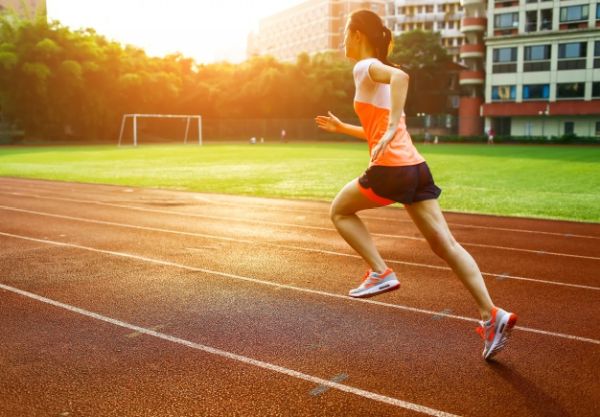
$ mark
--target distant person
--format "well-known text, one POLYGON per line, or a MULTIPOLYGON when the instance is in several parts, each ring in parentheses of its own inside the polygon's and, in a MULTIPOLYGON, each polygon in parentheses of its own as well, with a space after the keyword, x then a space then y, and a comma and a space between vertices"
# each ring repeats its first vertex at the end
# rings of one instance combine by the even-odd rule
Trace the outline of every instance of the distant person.
POLYGON ((495 133, 492 127, 490 127, 488 131, 488 135, 487 142, 489 144, 494 144, 494 139, 495 133))
POLYGON ((435 184, 427 164, 414 146, 407 130, 404 109, 408 88, 409 76, 387 60, 393 33, 383 25, 381 18, 370 10, 360 10, 351 14, 346 25, 344 43, 346 57, 356 61, 353 71, 356 90, 353 104, 362 126, 344 123, 330 112, 325 116, 316 116, 317 127, 329 132, 345 133, 367 141, 371 159, 368 169, 357 179, 350 181, 336 196, 331 206, 330 216, 339 233, 362 257, 370 267, 359 286, 348 293, 352 297, 368 297, 399 288, 400 284, 396 274, 387 265, 376 248, 368 231, 356 213, 362 210, 384 206, 397 202, 402 203, 415 224, 426 239, 432 250, 450 266, 476 301, 482 320, 477 330, 484 339, 483 359, 489 359, 503 348, 517 319, 516 315, 499 308, 493 304, 478 266, 471 256, 454 238, 447 225, 437 199, 442 191, 435 184))
POLYGON ((425 144, 429 144, 431 141, 431 133, 427 131, 426 131, 424 135, 424 142, 425 144))
POLYGON ((280 134, 281 140, 281 142, 285 143, 286 141, 286 130, 284 129, 282 129, 280 134))

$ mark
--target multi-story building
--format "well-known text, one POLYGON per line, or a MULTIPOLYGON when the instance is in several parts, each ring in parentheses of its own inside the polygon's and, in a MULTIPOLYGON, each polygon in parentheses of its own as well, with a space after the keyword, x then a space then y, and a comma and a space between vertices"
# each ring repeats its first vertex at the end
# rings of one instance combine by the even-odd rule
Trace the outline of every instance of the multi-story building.
POLYGON ((459 62, 459 50, 463 42, 464 36, 460 28, 463 15, 459 0, 393 0, 388 3, 388 11, 386 19, 387 25, 396 35, 406 31, 419 30, 432 31, 440 33, 443 45, 452 57, 454 62, 459 62))
POLYGON ((480 135, 484 129, 480 113, 481 106, 484 101, 484 84, 485 80, 484 63, 485 52, 484 37, 487 25, 487 20, 485 16, 485 2, 480 0, 461 0, 464 10, 464 14, 461 24, 461 29, 465 36, 465 41, 460 49, 460 58, 465 67, 459 76, 459 84, 461 88, 461 93, 459 109, 459 134, 465 136, 480 135))
MULTIPOLYGON (((572 133, 581 136, 600 136, 600 0, 577 0, 557 1, 535 0, 496 0, 488 2, 487 10, 488 22, 486 48, 485 102, 482 107, 486 129, 493 128, 496 135, 531 136, 559 136, 572 133)), ((477 0, 463 0, 463 3, 473 2, 477 0)))
POLYGON ((343 34, 347 18, 353 11, 366 8, 372 10, 380 15, 385 16, 387 0, 358 1, 350 0, 308 0, 300 4, 263 19, 259 23, 259 29, 258 34, 250 34, 248 41, 248 56, 259 55, 271 55, 281 60, 295 60, 298 55, 303 52, 311 54, 327 51, 339 51, 343 45, 343 34))
POLYGON ((5 10, 11 10, 17 12, 20 16, 32 18, 40 14, 46 14, 46 0, 0 0, 0 11, 5 10))

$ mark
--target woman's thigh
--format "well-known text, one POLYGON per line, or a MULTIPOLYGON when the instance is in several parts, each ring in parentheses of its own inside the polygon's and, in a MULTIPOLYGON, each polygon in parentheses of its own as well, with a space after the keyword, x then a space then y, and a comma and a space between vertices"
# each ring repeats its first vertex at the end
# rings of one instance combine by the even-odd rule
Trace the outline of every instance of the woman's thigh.
POLYGON ((332 215, 336 214, 343 215, 350 215, 362 210, 374 208, 383 206, 382 205, 368 198, 362 193, 360 191, 358 187, 358 180, 354 179, 344 186, 339 192, 334 199, 331 206, 330 213, 332 215))
POLYGON ((430 244, 439 244, 445 241, 452 241, 453 238, 442 212, 437 199, 429 199, 404 206, 413 221, 423 235, 430 244))

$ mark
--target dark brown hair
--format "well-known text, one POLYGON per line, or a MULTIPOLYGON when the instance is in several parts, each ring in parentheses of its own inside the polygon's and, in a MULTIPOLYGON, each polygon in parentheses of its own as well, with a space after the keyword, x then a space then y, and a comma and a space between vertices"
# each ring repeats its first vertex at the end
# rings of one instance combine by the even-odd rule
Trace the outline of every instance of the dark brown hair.
POLYGON ((396 65, 390 62, 387 58, 392 37, 392 32, 383 23, 381 18, 374 12, 365 9, 356 11, 350 15, 348 29, 353 32, 357 30, 364 34, 375 52, 377 58, 383 63, 390 66, 396 67, 396 65))

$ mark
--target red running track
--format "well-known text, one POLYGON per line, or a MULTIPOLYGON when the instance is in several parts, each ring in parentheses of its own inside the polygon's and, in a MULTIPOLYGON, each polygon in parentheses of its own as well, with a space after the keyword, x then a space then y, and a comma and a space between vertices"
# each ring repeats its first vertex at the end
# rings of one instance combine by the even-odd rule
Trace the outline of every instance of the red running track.
POLYGON ((253 198, 110 186, 2 178, 0 182, 0 361, 4 373, 0 381, 0 416, 385 416, 408 415, 530 416, 594 416, 600 414, 600 343, 597 321, 600 290, 600 225, 446 213, 451 229, 478 262, 495 303, 518 313, 521 319, 507 348, 490 364, 481 359, 482 341, 476 333, 476 307, 461 283, 428 248, 402 209, 385 208, 362 214, 384 256, 400 275, 402 289, 367 300, 348 299, 347 290, 358 283, 366 266, 339 237, 328 220, 326 203, 253 198))

